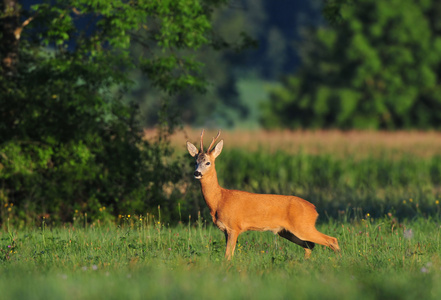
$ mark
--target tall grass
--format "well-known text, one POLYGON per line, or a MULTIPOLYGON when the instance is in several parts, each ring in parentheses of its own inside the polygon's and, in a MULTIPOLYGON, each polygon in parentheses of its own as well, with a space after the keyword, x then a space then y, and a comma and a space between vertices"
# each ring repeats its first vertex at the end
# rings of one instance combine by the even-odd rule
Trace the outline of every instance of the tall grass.
MULTIPOLYGON (((224 187, 258 193, 271 193, 300 196, 315 204, 320 214, 336 218, 341 211, 349 212, 362 211, 378 217, 393 213, 401 219, 409 219, 419 216, 439 217, 441 196, 441 134, 436 132, 355 132, 323 131, 273 132, 258 131, 254 132, 223 132, 224 150, 215 162, 220 183, 224 187)), ((185 138, 178 135, 172 138, 172 142, 187 161, 186 182, 182 185, 184 192, 181 201, 184 213, 194 215, 201 210, 208 216, 200 191, 198 182, 192 178, 194 161, 185 151, 185 138)), ((195 141, 200 133, 194 130, 187 130, 194 137, 190 141, 195 141)), ((210 132, 206 134, 208 140, 210 132)))
POLYGON ((382 298, 405 299, 437 299, 441 294, 441 287, 437 283, 441 279, 440 240, 440 225, 436 222, 420 218, 402 225, 392 216, 376 220, 369 216, 352 223, 333 221, 322 223, 318 229, 338 238, 342 249, 341 256, 320 245, 315 248, 310 260, 303 260, 303 249, 270 233, 245 233, 240 236, 235 256, 230 263, 223 259, 225 248, 222 233, 202 220, 191 225, 169 226, 156 222, 147 222, 131 216, 118 225, 77 227, 39 228, 3 231, 0 235, 0 294, 2 299, 168 299, 172 298, 189 299, 199 298, 222 299, 228 298, 283 299, 288 298, 313 299, 317 298, 368 299, 382 298))
MULTIPOLYGON (((221 136, 225 141, 225 145, 228 149, 237 148, 253 152, 260 149, 270 153, 280 151, 292 154, 296 154, 302 151, 308 154, 328 154, 342 158, 348 155, 355 156, 356 158, 372 156, 376 157, 387 154, 391 156, 398 156, 402 154, 428 158, 441 153, 441 132, 431 131, 424 132, 420 131, 398 131, 394 132, 378 131, 340 131, 336 130, 294 131, 285 130, 277 131, 251 130, 237 130, 233 131, 223 130, 221 136)), ((185 128, 171 136, 171 145, 184 152, 186 141, 198 141, 201 131, 200 129, 185 128)), ((217 133, 217 130, 206 130, 206 142, 217 133)), ((145 130, 145 137, 150 139, 156 132, 152 130, 145 130)))
MULTIPOLYGON (((280 150, 273 153, 261 150, 251 152, 237 148, 229 149, 225 146, 223 151, 216 161, 216 167, 220 184, 224 187, 259 193, 268 193, 300 196, 315 204, 320 214, 325 214, 335 218, 343 211, 352 212, 359 209, 376 217, 384 216, 389 213, 393 213, 400 218, 413 218, 417 216, 440 216, 440 210, 441 156, 434 156, 430 158, 406 155, 391 158, 388 153, 376 157, 370 156, 357 158, 353 156, 340 157, 327 154, 310 154, 303 152, 292 154, 280 150)), ((199 183, 194 180, 188 183, 189 187, 186 194, 187 199, 186 203, 191 203, 199 209, 204 209, 205 205, 199 189, 199 183)), ((190 166, 188 172, 189 181, 193 177, 190 166)), ((193 161, 189 159, 189 166, 193 161)))

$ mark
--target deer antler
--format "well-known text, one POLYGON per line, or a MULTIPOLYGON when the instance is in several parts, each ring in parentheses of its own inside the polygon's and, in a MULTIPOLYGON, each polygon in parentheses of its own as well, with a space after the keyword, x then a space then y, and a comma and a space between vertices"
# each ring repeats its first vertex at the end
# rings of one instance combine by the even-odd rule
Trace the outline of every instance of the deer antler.
POLYGON ((210 152, 211 148, 212 148, 216 141, 219 137, 221 133, 221 130, 219 130, 217 136, 214 138, 213 139, 210 145, 207 150, 207 152, 210 152))
POLYGON ((200 153, 201 153, 205 152, 203 150, 203 140, 204 130, 203 128, 201 133, 200 140, 200 153))

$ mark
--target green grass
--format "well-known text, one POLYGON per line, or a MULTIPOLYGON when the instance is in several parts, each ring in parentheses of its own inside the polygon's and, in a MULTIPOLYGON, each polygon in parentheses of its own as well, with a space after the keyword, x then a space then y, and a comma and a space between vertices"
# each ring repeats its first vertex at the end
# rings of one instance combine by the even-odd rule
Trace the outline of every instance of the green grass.
POLYGON ((172 226, 155 222, 126 217, 119 226, 110 224, 104 225, 97 223, 82 227, 71 226, 50 228, 22 229, 10 228, 0 232, 0 299, 207 299, 284 299, 288 298, 303 299, 376 299, 440 299, 441 293, 440 224, 438 219, 419 218, 399 224, 393 215, 377 220, 368 217, 350 222, 331 220, 317 225, 320 231, 338 238, 342 251, 340 256, 321 246, 316 246, 310 260, 303 260, 303 249, 270 233, 250 232, 241 235, 232 262, 226 262, 223 257, 225 249, 223 234, 209 223, 202 220, 192 224, 172 226))

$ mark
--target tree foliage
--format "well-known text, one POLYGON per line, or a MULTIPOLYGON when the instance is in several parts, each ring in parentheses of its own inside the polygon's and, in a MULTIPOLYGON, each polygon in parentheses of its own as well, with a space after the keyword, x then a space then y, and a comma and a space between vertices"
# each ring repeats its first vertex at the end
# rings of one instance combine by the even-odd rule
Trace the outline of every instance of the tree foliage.
MULTIPOLYGON (((242 0, 240 1, 230 1, 225 7, 213 10, 212 19, 213 30, 212 39, 215 48, 206 45, 198 49, 195 54, 203 64, 208 84, 206 92, 202 94, 191 91, 181 94, 177 97, 170 97, 169 109, 179 107, 179 113, 174 112, 183 122, 192 126, 201 127, 223 128, 241 126, 247 126, 258 123, 258 103, 265 98, 264 94, 253 87, 254 81, 258 85, 265 86, 279 80, 281 75, 298 67, 299 61, 296 44, 301 41, 300 29, 304 26, 323 23, 320 7, 321 0, 284 1, 275 3, 267 0, 242 0), (244 46, 250 46, 243 51, 244 46)), ((132 74, 135 81, 140 83, 135 86, 131 96, 139 102, 142 113, 141 122, 151 127, 157 120, 157 114, 151 113, 161 107, 161 95, 155 94, 139 72, 132 74)))
POLYGON ((386 1, 364 0, 362 1, 331 1, 325 10, 326 14, 333 16, 333 26, 311 29, 302 48, 302 66, 297 73, 286 77, 281 87, 272 92, 270 102, 264 107, 265 113, 262 123, 267 127, 296 127, 377 128, 393 129, 398 128, 439 128, 441 124, 441 88, 440 84, 441 70, 441 4, 437 1, 396 0, 386 1))
MULTIPOLYGON (((181 121, 194 126, 223 127, 233 126, 237 120, 247 116, 247 109, 240 99, 237 87, 238 70, 244 66, 245 54, 250 52, 241 50, 257 49, 256 41, 249 36, 255 36, 260 27, 252 20, 259 12, 261 0, 246 0, 239 3, 230 3, 221 9, 214 9, 211 16, 212 28, 210 32, 210 43, 202 46, 193 53, 203 65, 205 77, 207 83, 203 94, 196 90, 189 90, 172 97, 166 97, 169 103, 167 114, 179 116, 181 121)), ((138 72, 132 74, 135 81, 139 82, 132 90, 130 96, 139 103, 141 110, 140 121, 147 127, 153 126, 158 120, 158 116, 153 112, 162 106, 163 93, 152 91, 150 84, 144 84, 145 79, 144 74, 138 72)), ((142 50, 138 47, 134 47, 132 51, 137 54, 142 50)))
POLYGON ((203 90, 206 84, 201 72, 201 63, 190 53, 204 45, 211 44, 211 14, 213 9, 223 4, 222 0, 201 1, 197 0, 156 1, 147 0, 125 1, 57 0, 46 1, 27 7, 16 1, 6 1, 1 4, 0 26, 2 30, 0 37, 1 53, 0 90, 0 223, 10 216, 19 216, 23 219, 47 216, 59 221, 69 221, 75 212, 88 212, 93 218, 105 207, 107 212, 117 215, 125 212, 144 213, 146 208, 161 204, 164 213, 173 213, 174 208, 164 188, 169 183, 177 182, 180 178, 181 163, 169 158, 171 151, 164 139, 166 132, 156 141, 143 141, 140 127, 136 120, 137 106, 124 100, 122 95, 130 86, 129 71, 138 68, 146 74, 151 85, 171 95, 187 89, 203 90), (130 49, 135 43, 143 50, 134 57, 130 49))

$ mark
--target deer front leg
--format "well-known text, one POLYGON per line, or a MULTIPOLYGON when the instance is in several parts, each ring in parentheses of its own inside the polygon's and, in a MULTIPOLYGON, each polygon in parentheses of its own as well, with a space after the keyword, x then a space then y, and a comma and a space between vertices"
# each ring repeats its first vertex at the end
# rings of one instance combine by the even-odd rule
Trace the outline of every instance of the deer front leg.
POLYGON ((226 241, 226 250, 225 257, 227 260, 231 260, 231 259, 234 254, 235 249, 239 233, 232 231, 229 232, 225 231, 226 241))

